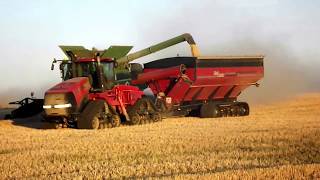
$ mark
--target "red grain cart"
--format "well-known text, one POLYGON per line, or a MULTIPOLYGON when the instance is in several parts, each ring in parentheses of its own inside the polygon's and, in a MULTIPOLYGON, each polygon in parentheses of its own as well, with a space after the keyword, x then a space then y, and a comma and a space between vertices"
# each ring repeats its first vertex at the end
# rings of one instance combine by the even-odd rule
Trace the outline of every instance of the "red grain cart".
MULTIPOLYGON (((252 85, 258 86, 257 82, 264 76, 263 60, 264 56, 244 56, 240 57, 232 56, 215 57, 177 57, 162 59, 144 64, 144 68, 134 68, 139 70, 135 71, 133 69, 134 79, 132 82, 133 85, 145 84, 149 86, 156 98, 156 105, 163 112, 174 115, 186 115, 188 114, 203 117, 239 116, 249 115, 249 107, 247 103, 237 101, 237 98, 243 90, 252 85)), ((136 64, 132 64, 132 67, 140 66, 136 64)))

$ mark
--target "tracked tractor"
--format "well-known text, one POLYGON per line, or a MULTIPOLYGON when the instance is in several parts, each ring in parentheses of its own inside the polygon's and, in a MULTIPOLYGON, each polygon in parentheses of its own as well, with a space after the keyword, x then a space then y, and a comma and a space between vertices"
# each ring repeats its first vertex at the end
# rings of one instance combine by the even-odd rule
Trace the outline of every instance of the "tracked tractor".
POLYGON ((198 56, 198 51, 196 45, 190 34, 184 34, 134 53, 127 55, 133 46, 112 46, 106 50, 101 51, 96 49, 88 50, 81 46, 59 46, 69 59, 67 60, 53 60, 52 69, 54 68, 54 63, 60 62, 60 68, 63 81, 45 92, 43 108, 45 112, 44 121, 48 122, 55 126, 72 127, 76 127, 82 129, 95 129, 108 127, 116 127, 123 123, 134 125, 158 121, 162 119, 161 115, 155 107, 154 98, 146 96, 143 91, 136 86, 130 85, 131 74, 141 70, 141 66, 131 66, 132 73, 127 73, 127 78, 125 85, 123 79, 119 79, 120 73, 116 73, 120 69, 127 67, 129 62, 136 59, 150 54, 182 42, 186 41, 190 44, 193 56, 198 56))

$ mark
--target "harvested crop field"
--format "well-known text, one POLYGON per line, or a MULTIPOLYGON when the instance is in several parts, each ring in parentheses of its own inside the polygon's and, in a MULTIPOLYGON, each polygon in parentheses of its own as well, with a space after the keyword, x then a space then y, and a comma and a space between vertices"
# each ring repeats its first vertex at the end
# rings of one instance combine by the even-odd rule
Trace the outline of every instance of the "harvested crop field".
POLYGON ((24 120, 0 120, 0 179, 13 178, 33 179, 64 178, 160 178, 194 179, 199 178, 229 178, 259 178, 298 179, 302 178, 313 179, 320 178, 320 94, 308 94, 289 101, 267 105, 253 106, 251 115, 247 117, 209 119, 191 118, 177 118, 165 119, 163 122, 137 126, 125 126, 117 128, 100 130, 83 130, 69 129, 47 130, 37 129, 41 125, 36 118, 24 120))

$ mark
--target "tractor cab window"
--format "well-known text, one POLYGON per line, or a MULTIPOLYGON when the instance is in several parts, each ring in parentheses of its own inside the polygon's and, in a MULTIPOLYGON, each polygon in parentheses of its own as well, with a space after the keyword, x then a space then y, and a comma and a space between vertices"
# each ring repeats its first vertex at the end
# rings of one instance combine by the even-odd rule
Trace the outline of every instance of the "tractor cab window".
POLYGON ((80 66, 78 74, 81 76, 87 76, 92 75, 97 73, 96 68, 96 62, 90 62, 86 63, 80 63, 80 66))
POLYGON ((112 62, 103 62, 101 63, 103 71, 103 75, 106 81, 114 81, 115 78, 114 73, 114 63, 112 62))
POLYGON ((96 69, 96 62, 91 62, 83 63, 83 62, 78 64, 78 69, 77 67, 78 72, 77 73, 79 77, 88 77, 89 79, 89 81, 93 88, 98 88, 99 84, 98 83, 98 73, 96 69))
POLYGON ((101 62, 102 72, 103 76, 103 80, 104 84, 107 89, 111 89, 113 86, 114 80, 115 82, 114 67, 114 63, 112 62, 101 62))
MULTIPOLYGON (((100 75, 98 74, 99 72, 97 68, 97 62, 87 62, 85 63, 83 62, 78 64, 79 68, 77 68, 78 72, 77 73, 79 77, 88 77, 90 82, 90 83, 94 89, 100 89, 99 85, 100 75)), ((114 70, 114 63, 112 62, 101 62, 101 73, 102 77, 101 82, 104 86, 106 89, 110 89, 113 87, 114 79, 115 81, 114 70)))
POLYGON ((72 67, 71 63, 67 63, 63 62, 60 64, 61 77, 63 80, 67 80, 72 78, 72 70, 71 66, 72 67))

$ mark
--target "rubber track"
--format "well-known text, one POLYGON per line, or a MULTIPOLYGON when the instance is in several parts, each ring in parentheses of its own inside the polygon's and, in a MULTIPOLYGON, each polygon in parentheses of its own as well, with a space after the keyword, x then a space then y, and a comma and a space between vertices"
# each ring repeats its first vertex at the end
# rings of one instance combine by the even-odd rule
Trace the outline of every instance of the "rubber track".
POLYGON ((79 119, 78 120, 78 128, 81 129, 91 129, 91 121, 97 113, 102 110, 103 107, 104 109, 104 101, 102 100, 97 100, 95 101, 90 101, 87 105, 84 110, 80 115, 79 119))
MULTIPOLYGON (((138 107, 143 103, 145 103, 145 101, 148 105, 149 113, 151 113, 146 117, 142 117, 139 124, 144 124, 157 122, 159 121, 155 121, 152 117, 151 119, 150 114, 151 114, 159 113, 156 108, 154 104, 150 98, 148 97, 143 97, 137 101, 134 106, 130 109, 129 113, 128 113, 130 117, 134 116, 135 115, 140 115, 137 112, 138 107)), ((136 124, 132 124, 130 125, 134 125, 136 124)), ((141 114, 140 117, 142 116, 141 114)), ((162 120, 161 118, 160 121, 162 120)), ((161 117, 161 114, 160 115, 161 117)))
POLYGON ((218 107, 226 104, 218 104, 213 103, 203 104, 201 108, 200 109, 200 117, 203 118, 215 118, 222 117, 241 116, 248 116, 250 112, 250 108, 247 102, 236 102, 234 103, 229 103, 230 107, 224 108, 218 107), (245 108, 246 110, 245 114, 242 114, 239 112, 235 114, 234 115, 231 111, 232 106, 234 107, 241 108, 245 108), (213 108, 218 108, 220 113, 218 113, 220 114, 215 116, 212 112, 213 108))

